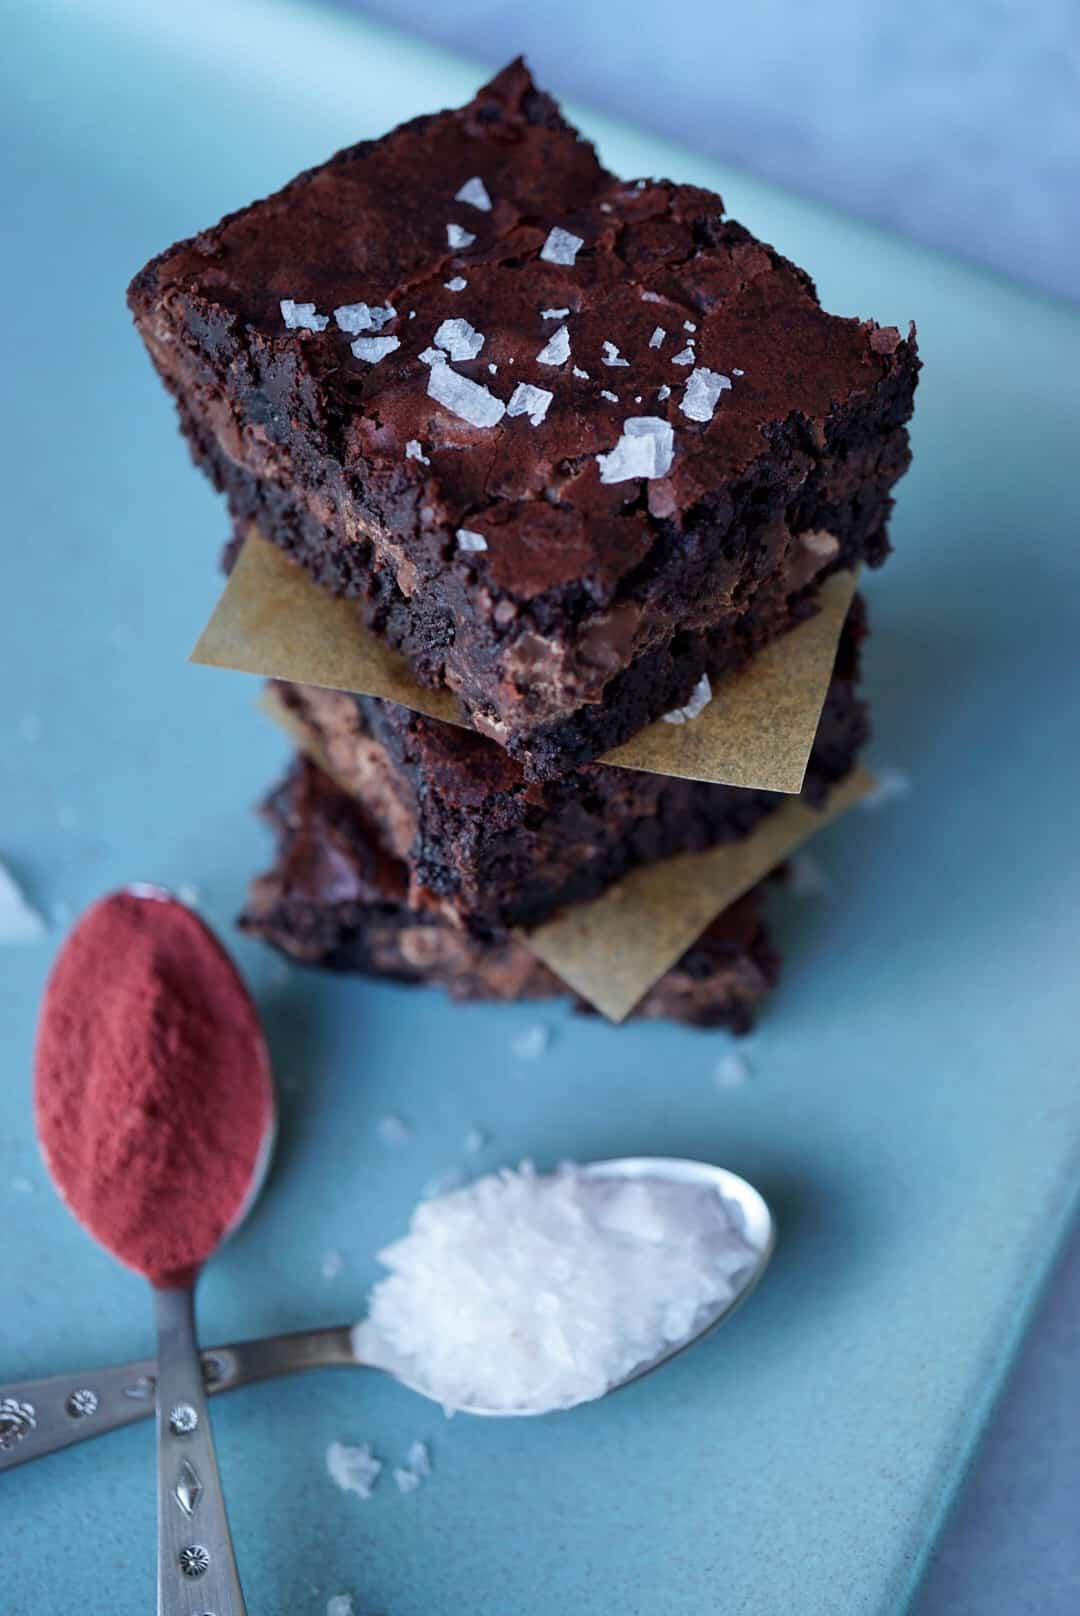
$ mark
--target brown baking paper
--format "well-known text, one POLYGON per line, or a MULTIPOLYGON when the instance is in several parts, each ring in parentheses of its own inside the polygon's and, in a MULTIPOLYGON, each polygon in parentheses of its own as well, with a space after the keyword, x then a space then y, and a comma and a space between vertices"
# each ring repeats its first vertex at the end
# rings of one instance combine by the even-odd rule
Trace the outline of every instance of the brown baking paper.
MULTIPOLYGON (((514 935, 571 988, 613 1022, 620 1022, 716 917, 824 826, 830 823, 873 787, 873 778, 858 767, 832 790, 820 811, 795 800, 782 804, 746 838, 705 852, 683 855, 638 869, 594 899, 571 906, 537 928, 514 935)), ((261 695, 259 708, 288 734, 295 744, 349 795, 349 786, 333 769, 315 733, 292 713, 274 690, 268 687, 261 695)))
MULTIPOLYGON (((682 725, 658 721, 603 758, 604 763, 666 775, 793 794, 800 791, 833 666, 839 636, 855 587, 855 574, 841 572, 822 586, 820 613, 764 649, 745 670, 715 681, 713 698, 698 718, 682 725)), ((252 530, 191 657, 192 662, 389 699, 433 717, 460 725, 464 720, 450 692, 432 692, 417 683, 403 658, 365 627, 356 603, 329 595, 274 546, 252 530)))
POLYGON ((702 853, 688 854, 637 869, 595 900, 568 908, 534 930, 517 934, 522 942, 560 978, 613 1022, 620 1022, 720 914, 814 834, 842 814, 873 787, 873 778, 859 767, 831 791, 821 811, 796 800, 783 804, 747 838, 702 853))

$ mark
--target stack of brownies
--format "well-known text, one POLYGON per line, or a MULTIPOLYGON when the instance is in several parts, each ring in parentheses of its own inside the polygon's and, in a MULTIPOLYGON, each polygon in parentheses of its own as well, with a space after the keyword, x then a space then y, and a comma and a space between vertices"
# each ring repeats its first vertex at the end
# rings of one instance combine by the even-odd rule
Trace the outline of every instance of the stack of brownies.
MULTIPOLYGON (((159 256, 134 280, 129 296, 139 329, 176 404, 195 458, 228 499, 236 534, 227 565, 253 531, 288 555, 322 589, 355 602, 357 633, 374 633, 403 655, 418 684, 454 694, 462 723, 450 724, 378 698, 278 682, 272 697, 303 749, 265 807, 279 847, 274 870, 254 883, 243 924, 303 961, 441 984, 460 997, 516 997, 566 991, 528 948, 528 931, 567 906, 589 902, 637 867, 749 836, 785 797, 614 766, 597 760, 660 718, 694 724, 716 682, 814 614, 828 575, 885 559, 892 487, 909 462, 907 431, 918 364, 912 336, 822 312, 809 277, 724 215, 718 195, 662 180, 618 181, 516 62, 460 110, 419 119, 345 151, 258 203, 159 256)), ((642 1000, 637 1012, 742 1028, 777 971, 755 888, 726 910, 642 1000)), ((857 596, 843 632, 802 795, 815 808, 852 770, 868 724, 856 687, 865 614, 857 596)))

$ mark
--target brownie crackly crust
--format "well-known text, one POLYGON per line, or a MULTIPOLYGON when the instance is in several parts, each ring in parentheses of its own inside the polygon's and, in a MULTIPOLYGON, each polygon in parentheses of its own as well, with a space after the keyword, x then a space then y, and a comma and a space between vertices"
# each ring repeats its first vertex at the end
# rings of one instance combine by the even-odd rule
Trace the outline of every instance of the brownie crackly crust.
MULTIPOLYGON (((312 751, 379 824, 382 838, 411 869, 410 903, 438 910, 482 940, 512 928, 536 926, 557 908, 595 896, 636 866, 741 838, 787 800, 782 794, 703 783, 595 764, 584 765, 553 781, 529 783, 519 765, 496 745, 471 731, 419 715, 393 703, 311 687, 278 683, 272 688, 310 739, 312 751)), ((802 798, 820 808, 830 788, 849 773, 869 733, 867 706, 857 695, 861 642, 866 632, 864 604, 856 595, 843 630, 833 674, 809 762, 802 798)))
POLYGON ((326 588, 355 598, 368 623, 404 652, 421 681, 455 691, 473 725, 510 750, 532 778, 550 777, 598 756, 686 698, 702 673, 732 668, 812 610, 816 584, 833 568, 884 559, 892 487, 909 462, 906 430, 918 366, 914 342, 893 329, 825 314, 806 275, 727 218, 717 195, 664 181, 621 182, 609 173, 518 63, 505 70, 465 108, 420 120, 343 152, 266 199, 161 255, 136 277, 128 294, 139 329, 178 407, 195 456, 227 496, 240 532, 253 520, 326 588))
MULTIPOLYGON (((297 759, 282 785, 268 798, 263 811, 277 838, 275 868, 253 882, 240 926, 301 963, 443 987, 455 1000, 513 1000, 565 996, 570 990, 520 943, 509 936, 484 943, 439 916, 408 907, 408 874, 403 864, 380 843, 379 831, 357 803, 307 759, 297 759)), ((723 913, 636 1006, 635 1017, 671 1019, 744 1033, 750 1028, 756 1007, 778 978, 779 960, 762 922, 757 888, 723 913)))

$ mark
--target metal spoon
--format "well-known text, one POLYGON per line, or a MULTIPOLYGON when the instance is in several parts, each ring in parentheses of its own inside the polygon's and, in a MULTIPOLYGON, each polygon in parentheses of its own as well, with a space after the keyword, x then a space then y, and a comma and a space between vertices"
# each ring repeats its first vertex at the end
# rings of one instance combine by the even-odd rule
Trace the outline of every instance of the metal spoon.
MULTIPOLYGON (((0 1471, 147 1417, 154 1407, 156 1363, 149 1359, 97 1371, 0 1385, 0 1471), (94 1403, 93 1412, 80 1416, 73 1407, 76 1399, 94 1403)), ((202 1355, 205 1389, 209 1396, 280 1375, 321 1368, 356 1367, 383 1370, 422 1395, 431 1395, 370 1331, 346 1324, 209 1348, 202 1355)), ((740 1214, 744 1236, 756 1255, 733 1298, 704 1319, 694 1334, 634 1369, 619 1385, 628 1384, 655 1370, 725 1321, 752 1292, 769 1262, 775 1242, 774 1222, 765 1200, 751 1184, 725 1169, 687 1160, 645 1157, 598 1162, 582 1170, 599 1178, 661 1179, 671 1183, 713 1188, 740 1214)), ((533 1412, 474 1407, 463 1411, 482 1416, 533 1412)))

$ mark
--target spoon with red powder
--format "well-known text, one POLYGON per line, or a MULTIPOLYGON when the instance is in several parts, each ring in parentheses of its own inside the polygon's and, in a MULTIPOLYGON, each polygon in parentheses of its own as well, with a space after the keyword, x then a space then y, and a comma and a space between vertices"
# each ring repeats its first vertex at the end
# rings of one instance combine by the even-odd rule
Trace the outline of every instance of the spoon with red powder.
POLYGON ((194 1286, 202 1265, 243 1217, 261 1184, 275 1133, 275 1108, 268 1056, 256 1008, 228 955, 199 918, 160 889, 139 885, 94 904, 68 936, 53 967, 46 990, 35 1049, 35 1120, 45 1162, 62 1199, 80 1223, 117 1258, 152 1282, 158 1335, 156 1396, 158 1444, 158 1614, 188 1613, 198 1578, 198 1608, 222 1616, 243 1616, 244 1608, 218 1472, 195 1333, 194 1286))

